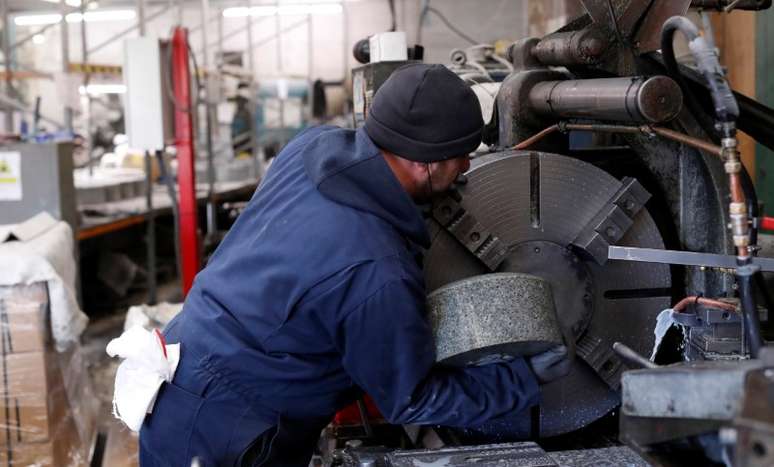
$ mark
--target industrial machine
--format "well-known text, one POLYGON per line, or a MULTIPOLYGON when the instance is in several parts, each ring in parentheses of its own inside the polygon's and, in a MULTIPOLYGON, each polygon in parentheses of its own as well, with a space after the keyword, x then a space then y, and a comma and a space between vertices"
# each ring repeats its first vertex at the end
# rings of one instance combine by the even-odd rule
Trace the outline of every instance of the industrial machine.
POLYGON ((255 100, 256 106, 254 110, 254 122, 256 145, 263 150, 265 160, 269 160, 276 155, 283 146, 307 126, 310 117, 308 104, 310 84, 307 80, 282 78, 273 80, 265 80, 260 83, 255 100))
MULTIPOLYGON (((581 0, 586 13, 547 37, 522 39, 508 48, 508 74, 498 88, 493 116, 485 130, 486 151, 478 153, 453 193, 429 207, 428 222, 433 242, 423 257, 428 293, 464 279, 495 273, 527 273, 550 283, 559 324, 569 346, 574 347, 574 367, 568 376, 542 387, 542 404, 529 413, 465 430, 436 429, 435 443, 404 443, 400 449, 349 444, 334 457, 343 465, 466 465, 474 460, 485 465, 601 465, 571 462, 541 450, 575 447, 581 442, 611 447, 619 439, 639 454, 642 462, 622 459, 609 450, 608 465, 774 465, 774 359, 766 344, 773 293, 765 285, 760 271, 774 271, 774 259, 758 257, 758 203, 751 180, 740 162, 736 137, 737 127, 771 148, 774 110, 730 91, 716 56, 690 21, 683 17, 689 7, 766 9, 772 1, 581 0), (672 43, 676 32, 686 36, 695 66, 677 64, 672 43), (443 451, 405 450, 441 446, 443 451)), ((458 52, 452 69, 469 76, 468 54, 458 52)), ((476 50, 495 68, 504 66, 482 47, 476 50)), ((361 82, 356 90, 366 97, 375 93, 361 82)), ((488 320, 513 319, 511 315, 492 315, 488 320)))

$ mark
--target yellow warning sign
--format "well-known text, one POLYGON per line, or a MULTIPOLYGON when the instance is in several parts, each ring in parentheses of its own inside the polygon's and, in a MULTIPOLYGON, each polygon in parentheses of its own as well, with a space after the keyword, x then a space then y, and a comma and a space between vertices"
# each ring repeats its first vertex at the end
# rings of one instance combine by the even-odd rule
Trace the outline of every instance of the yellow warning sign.
POLYGON ((20 152, 0 152, 0 201, 17 201, 22 199, 22 188, 21 165, 20 152))

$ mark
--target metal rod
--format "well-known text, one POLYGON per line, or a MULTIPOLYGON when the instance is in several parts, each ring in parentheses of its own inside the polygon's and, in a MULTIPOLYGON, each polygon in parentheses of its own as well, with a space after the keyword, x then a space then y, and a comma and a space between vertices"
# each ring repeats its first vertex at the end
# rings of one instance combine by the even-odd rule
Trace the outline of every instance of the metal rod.
MULTIPOLYGON (((152 170, 153 156, 150 151, 145 151, 144 156, 146 179, 146 246, 147 280, 148 292, 148 303, 153 305, 157 302, 156 245, 155 213, 153 207, 153 175, 152 170)), ((146 34, 145 0, 136 0, 136 4, 138 13, 137 26, 140 37, 144 37, 146 34)))
POLYGON ((674 80, 666 76, 636 77, 603 78, 539 82, 529 90, 527 101, 530 108, 539 114, 559 119, 590 119, 619 122, 630 125, 636 123, 658 124, 669 121, 676 117, 682 108, 683 96, 680 88, 674 80))
POLYGON ((653 369, 660 367, 621 342, 615 342, 612 346, 612 348, 616 354, 620 357, 631 367, 653 369))
MULTIPOLYGON (((244 31, 248 30, 246 25, 231 31, 223 36, 223 40, 229 39, 235 36, 240 34, 244 31)), ((267 19, 267 17, 263 17, 256 21, 255 19, 253 22, 253 26, 254 26, 267 19)), ((202 53, 200 49, 193 47, 194 53, 199 56, 202 53)), ((217 47, 217 41, 208 44, 209 47, 217 47)))
POLYGON ((366 437, 370 438, 373 437, 373 431, 368 417, 368 413, 367 408, 362 397, 357 398, 357 404, 359 411, 361 420, 364 430, 366 437))
POLYGON ((223 15, 222 17, 223 10, 219 8, 216 16, 217 20, 217 53, 219 58, 215 61, 215 65, 219 68, 219 72, 222 67, 224 63, 223 58, 223 15))
MULTIPOLYGON (((308 61, 307 64, 307 68, 308 80, 311 87, 313 78, 314 58, 314 54, 313 27, 313 23, 311 15, 307 15, 307 57, 308 61)), ((309 95, 312 95, 311 91, 309 95)))
POLYGON ((283 28, 279 33, 275 32, 270 35, 256 41, 253 45, 253 47, 260 47, 274 40, 279 37, 279 36, 299 27, 305 24, 307 20, 306 18, 283 28))
POLYGON ((209 58, 208 35, 207 28, 203 26, 208 24, 210 18, 209 11, 209 0, 201 0, 202 47, 203 57, 203 67, 205 84, 204 89, 205 119, 205 126, 207 169, 207 177, 208 191, 206 209, 206 225, 207 227, 206 238, 211 239, 215 236, 217 229, 215 212, 214 189, 215 172, 214 165, 213 127, 212 122, 212 105, 210 91, 210 82, 214 76, 209 72, 209 58))
MULTIPOLYGON (((91 96, 88 90, 88 86, 90 79, 90 74, 87 66, 83 78, 83 85, 86 99, 85 116, 84 145, 85 152, 88 156, 88 166, 89 174, 93 175, 93 169, 91 149, 91 138, 90 134, 91 128, 91 96)), ((81 16, 80 29, 82 56, 82 61, 85 67, 88 63, 88 59, 89 55, 88 51, 87 32, 87 21, 85 21, 86 6, 86 2, 81 2, 80 11, 81 16)))
MULTIPOLYGON (((60 23, 52 23, 45 25, 36 31, 27 35, 21 39, 18 40, 10 46, 12 49, 16 48, 20 46, 33 39, 35 35, 41 34, 50 29, 58 25, 60 23)), ((65 16, 65 12, 62 15, 63 19, 65 16)))
MULTIPOLYGON (((614 246, 609 246, 608 251, 608 259, 652 263, 667 264, 715 268, 733 270, 738 267, 736 256, 718 254, 645 248, 614 246)), ((751 257, 749 262, 760 267, 763 272, 774 272, 774 258, 751 257)))
MULTIPOLYGON (((23 103, 15 99, 0 93, 0 105, 10 107, 24 113, 34 115, 34 110, 30 109, 23 103)), ((47 122, 60 128, 66 126, 61 122, 46 116, 41 115, 40 120, 47 122)))
MULTIPOLYGON (((255 63, 253 45, 253 26, 254 20, 252 14, 248 13, 246 17, 247 39, 247 43, 246 52, 247 58, 248 68, 254 77, 256 72, 255 67, 255 63)), ((248 8, 248 12, 250 12, 252 5, 252 1, 248 0, 247 4, 248 8)))
MULTIPOLYGON (((139 22, 123 30, 88 50, 88 54, 93 54, 98 51, 130 33, 138 29, 139 25, 139 22)), ((170 10, 171 6, 167 5, 154 13, 145 18, 144 23, 147 23, 159 17, 170 10)))
MULTIPOLYGON (((189 36, 192 35, 197 32, 203 28, 203 26, 201 23, 192 27, 188 30, 189 32, 189 36)), ((217 19, 210 18, 207 24, 211 23, 217 20, 217 19)), ((182 21, 182 8, 181 11, 180 21, 182 21)))
MULTIPOLYGON (((348 12, 347 2, 341 2, 342 12, 341 16, 342 22, 342 50, 343 54, 342 63, 342 76, 341 81, 346 82, 349 77, 350 72, 349 67, 350 47, 349 43, 348 12)), ((417 28, 420 29, 421 25, 417 28)))
MULTIPOLYGON (((276 45, 277 67, 278 74, 282 76, 283 70, 282 50, 281 35, 281 17, 278 12, 279 10, 279 0, 276 0, 277 13, 275 13, 275 29, 276 45)), ((283 103, 281 99, 280 104, 280 114, 282 114, 283 103)), ((281 122, 285 120, 281 120, 281 122)))
MULTIPOLYGON (((10 45, 11 41, 11 24, 9 14, 9 0, 2 0, 3 41, 3 50, 5 69, 6 73, 5 78, 5 93, 10 96, 14 95, 12 79, 12 64, 11 49, 10 45)), ((12 108, 6 106, 5 111, 5 129, 6 133, 13 133, 13 113, 12 108)))
POLYGON ((166 187, 171 206, 173 216, 175 259, 176 275, 178 278, 182 277, 182 272, 180 246, 180 215, 174 177, 171 175, 171 171, 167 168, 167 164, 165 160, 163 151, 157 150, 156 154, 160 175, 166 187))
POLYGON ((146 33, 146 21, 145 0, 136 0, 137 6, 137 23, 138 33, 140 37, 144 37, 146 33))
MULTIPOLYGON (((60 11, 61 19, 59 23, 60 27, 61 56, 62 70, 66 77, 69 72, 69 31, 68 24, 65 18, 68 8, 65 0, 60 0, 60 11)), ((66 99, 64 109, 64 126, 68 131, 73 132, 73 108, 68 105, 66 99)))
POLYGON ((149 151, 145 151, 144 155, 146 176, 146 210, 146 247, 148 299, 148 304, 152 305, 156 304, 157 298, 156 263, 156 246, 155 223, 155 214, 153 207, 152 197, 153 193, 152 164, 152 156, 149 151))

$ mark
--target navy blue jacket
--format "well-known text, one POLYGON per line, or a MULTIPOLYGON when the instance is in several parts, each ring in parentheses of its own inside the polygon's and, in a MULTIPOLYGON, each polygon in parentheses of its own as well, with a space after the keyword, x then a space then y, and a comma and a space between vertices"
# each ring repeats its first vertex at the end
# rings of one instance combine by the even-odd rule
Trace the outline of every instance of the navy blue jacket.
POLYGON ((219 464, 233 463, 249 442, 267 428, 281 422, 282 418, 330 420, 335 412, 354 400, 361 390, 369 394, 388 421, 398 424, 478 425, 494 417, 521 411, 538 402, 538 385, 524 360, 465 369, 436 368, 432 332, 425 318, 425 286, 419 261, 421 248, 430 246, 422 215, 365 132, 318 126, 301 133, 279 154, 255 195, 195 282, 181 313, 165 331, 169 342, 182 342, 182 362, 173 384, 163 387, 156 409, 146 420, 140 444, 161 465, 165 460, 156 440, 166 428, 158 419, 182 416, 167 402, 182 398, 194 409, 192 433, 184 433, 185 439, 164 441, 191 446, 178 460, 197 455, 219 464), (217 414, 227 413, 228 423, 216 420, 217 414))

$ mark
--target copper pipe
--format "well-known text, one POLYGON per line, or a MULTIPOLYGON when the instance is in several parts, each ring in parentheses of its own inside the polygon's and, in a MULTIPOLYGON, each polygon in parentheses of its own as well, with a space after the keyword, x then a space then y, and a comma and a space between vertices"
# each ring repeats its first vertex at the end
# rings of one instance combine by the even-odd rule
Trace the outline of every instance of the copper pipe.
POLYGON ((701 139, 692 137, 683 133, 661 127, 650 127, 651 131, 658 135, 707 152, 718 156, 722 156, 722 148, 701 139))
POLYGON ((525 149, 533 145, 547 136, 557 131, 573 130, 580 131, 621 133, 635 134, 640 133, 646 134, 651 133, 707 152, 719 156, 723 155, 721 147, 700 139, 692 137, 686 134, 662 127, 648 126, 632 126, 622 125, 598 124, 560 123, 548 127, 514 146, 513 149, 520 150, 525 149))
POLYGON ((736 203, 745 203, 745 198, 743 190, 741 186, 741 182, 740 178, 739 173, 733 173, 729 174, 729 178, 731 197, 732 201, 736 203))
MULTIPOLYGON (((729 185, 732 204, 736 203, 737 204, 745 205, 746 199, 741 184, 740 174, 736 172, 734 173, 729 173, 729 185)), ((737 256, 740 258, 746 258, 750 255, 747 246, 737 246, 737 256)))
POLYGON ((695 296, 688 296, 677 303, 673 308, 673 310, 679 312, 685 309, 690 304, 699 304, 710 307, 726 310, 726 311, 737 312, 737 308, 736 305, 718 300, 695 296))
POLYGON ((559 126, 555 124, 544 129, 538 133, 521 142, 517 144, 512 148, 515 150, 519 150, 526 149, 545 137, 559 130, 559 126))
POLYGON ((633 134, 642 132, 642 128, 638 126, 617 125, 609 124, 590 124, 568 123, 563 126, 568 130, 586 131, 597 132, 626 133, 633 134))

